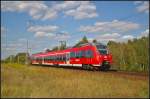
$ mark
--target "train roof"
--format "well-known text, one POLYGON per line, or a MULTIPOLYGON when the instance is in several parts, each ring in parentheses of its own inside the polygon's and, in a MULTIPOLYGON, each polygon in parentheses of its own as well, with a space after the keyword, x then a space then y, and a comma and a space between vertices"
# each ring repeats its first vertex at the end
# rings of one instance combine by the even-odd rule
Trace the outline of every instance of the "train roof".
POLYGON ((70 47, 63 50, 55 51, 45 52, 41 52, 33 54, 31 55, 34 56, 44 56, 48 54, 54 54, 59 53, 57 54, 67 52, 71 50, 75 50, 80 48, 84 46, 90 46, 101 45, 105 45, 101 43, 84 43, 86 44, 82 44, 78 47, 70 47))

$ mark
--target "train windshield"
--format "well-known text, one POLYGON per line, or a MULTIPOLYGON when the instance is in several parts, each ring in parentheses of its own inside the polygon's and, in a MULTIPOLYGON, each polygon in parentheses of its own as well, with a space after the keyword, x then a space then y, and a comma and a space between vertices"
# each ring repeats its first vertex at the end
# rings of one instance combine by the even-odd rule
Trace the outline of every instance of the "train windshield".
POLYGON ((108 54, 107 46, 105 45, 98 44, 97 46, 96 44, 97 50, 98 50, 100 54, 104 55, 108 54))
POLYGON ((108 53, 107 49, 100 49, 98 50, 100 54, 104 55, 108 54, 108 53))

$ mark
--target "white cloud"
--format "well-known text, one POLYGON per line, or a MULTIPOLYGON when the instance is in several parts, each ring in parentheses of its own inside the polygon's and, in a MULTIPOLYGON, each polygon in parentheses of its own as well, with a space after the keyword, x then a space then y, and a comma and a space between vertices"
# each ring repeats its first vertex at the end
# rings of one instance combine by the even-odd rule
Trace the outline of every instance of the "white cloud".
POLYGON ((33 19, 38 19, 42 17, 43 15, 43 14, 48 7, 43 3, 45 2, 39 1, 35 1, 37 2, 31 1, 3 1, 1 2, 2 8, 1 6, 3 12, 4 11, 8 11, 15 12, 13 11, 22 12, 27 12, 29 15, 33 17, 33 19))
POLYGON ((96 12, 96 6, 88 1, 83 1, 85 2, 81 1, 77 1, 79 2, 79 6, 76 8, 67 10, 66 12, 65 10, 65 14, 69 16, 72 16, 76 19, 93 18, 98 16, 98 14, 96 12))
POLYGON ((2 8, 1 6, 3 12, 4 11, 8 11, 15 12, 13 11, 21 12, 25 12, 29 14, 33 19, 40 19, 42 20, 53 19, 57 17, 59 12, 64 12, 64 14, 71 16, 72 16, 76 19, 92 18, 97 16, 98 14, 96 13, 96 9, 95 5, 91 3, 88 1, 65 1, 61 3, 57 3, 52 5, 53 6, 48 7, 43 1, 35 1, 37 2, 33 1, 3 1, 1 2, 2 8), (70 13, 70 11, 71 11, 73 10, 75 11, 70 13))
POLYGON ((57 30, 58 28, 58 26, 52 25, 42 25, 44 26, 34 25, 36 26, 32 26, 28 28, 28 31, 33 32, 53 32, 57 30))
POLYGON ((70 37, 69 33, 65 32, 58 32, 59 27, 54 25, 49 25, 41 26, 38 25, 34 26, 30 26, 28 29, 29 32, 32 32, 36 34, 33 36, 38 37, 47 37, 53 39, 63 39, 64 40, 70 38, 70 37))
POLYGON ((49 9, 48 8, 43 16, 42 20, 53 19, 57 17, 58 16, 58 12, 54 10, 49 9))
POLYGON ((145 31, 140 34, 143 36, 148 36, 149 34, 149 29, 146 29, 145 31))
POLYGON ((56 33, 56 35, 55 39, 64 40, 69 39, 67 38, 71 38, 70 37, 69 33, 65 32, 59 32, 61 33, 56 33))
POLYGON ((72 16, 76 19, 92 18, 99 16, 98 15, 96 12, 96 6, 93 4, 87 1, 85 2, 81 2, 79 6, 77 8, 68 10, 66 11, 65 12, 66 15, 72 16))
POLYGON ((45 36, 46 33, 44 32, 36 32, 35 35, 35 37, 41 37, 45 36))
POLYGON ((149 29, 144 30, 146 31, 141 32, 140 36, 136 37, 138 38, 145 37, 149 36, 149 29))
POLYGON ((134 36, 130 35, 123 35, 121 38, 117 39, 117 42, 128 42, 128 40, 131 40, 131 42, 134 38, 134 36))
MULTIPOLYGON (((140 32, 142 33, 138 36, 128 35, 121 35, 118 33, 110 33, 99 35, 95 38, 97 40, 104 43, 108 43, 108 41, 122 42, 127 42, 129 40, 133 40, 135 38, 139 39, 139 38, 143 37, 147 37, 149 34, 149 29, 144 30, 146 31, 140 32)), ((90 42, 91 41, 94 39, 90 38, 90 42)))
MULTIPOLYGON (((82 2, 84 1, 65 1, 61 3, 58 3, 52 6, 52 9, 59 11, 64 10, 72 9, 78 7, 81 3, 82 2)), ((86 2, 87 2, 87 1, 86 0, 86 2)))
POLYGON ((112 34, 107 33, 107 34, 100 35, 96 37, 96 41, 97 40, 101 42, 107 42, 111 40, 112 41, 116 41, 119 37, 120 39, 121 35, 117 33, 110 33, 112 34))
POLYGON ((136 7, 136 8, 138 12, 142 12, 149 13, 149 1, 144 1, 140 3, 141 4, 136 7))
POLYGON ((123 39, 131 39, 135 38, 131 35, 126 35, 121 38, 123 39))
POLYGON ((53 5, 51 9, 58 12, 60 11, 64 12, 64 14, 68 16, 72 16, 76 19, 92 18, 99 16, 98 15, 96 12, 96 6, 93 4, 89 2, 91 1, 64 1, 64 2, 53 5))
POLYGON ((65 15, 73 16, 76 20, 77 19, 92 18, 98 16, 98 14, 96 12, 96 8, 94 4, 90 3, 90 1, 66 1, 59 3, 52 4, 51 6, 47 6, 43 1, 35 1, 37 2, 33 1, 3 1, 1 2, 2 8, 1 6, 2 10, 2 11, 6 11, 15 12, 13 11, 20 12, 25 12, 29 14, 34 19, 39 19, 43 20, 52 19, 56 18, 60 12, 64 12, 65 15), (70 11, 72 11, 73 9, 73 12, 70 13, 70 11))
POLYGON ((50 38, 54 36, 53 31, 54 33, 57 29, 58 30, 59 27, 57 26, 51 25, 47 25, 41 26, 37 25, 35 26, 30 26, 28 29, 29 32, 31 32, 35 33, 35 37, 50 37, 50 38))
POLYGON ((109 33, 105 34, 99 35, 95 38, 90 38, 90 42, 92 42, 93 39, 95 39, 100 42, 102 43, 106 43, 106 45, 109 41, 122 42, 127 42, 129 40, 133 40, 134 38, 134 36, 130 35, 122 35, 118 33, 109 33))
POLYGON ((55 38, 55 34, 53 33, 48 33, 44 35, 47 37, 50 38, 55 38))
POLYGON ((135 38, 134 37, 133 35, 122 35, 118 38, 114 40, 117 42, 128 42, 128 40, 132 40, 131 41, 135 38))
POLYGON ((51 9, 55 14, 59 12, 63 12, 64 14, 68 16, 72 16, 76 19, 90 18, 95 17, 93 13, 91 11, 90 13, 91 9, 93 12, 94 10, 96 14, 96 8, 96 7, 88 1, 63 1, 65 2, 58 3, 52 6, 51 9), (89 6, 95 7, 95 9, 92 10, 93 9, 89 6), (86 8, 86 7, 90 7, 91 8, 86 8), (81 10, 81 8, 83 9, 85 10, 81 10), (88 9, 89 11, 87 11, 88 9))
POLYGON ((114 21, 108 22, 97 22, 92 26, 80 26, 79 31, 90 33, 97 32, 126 32, 131 30, 138 29, 140 25, 136 23, 124 21, 112 20, 114 21))
POLYGON ((140 4, 143 2, 141 1, 134 1, 134 3, 135 5, 140 4))

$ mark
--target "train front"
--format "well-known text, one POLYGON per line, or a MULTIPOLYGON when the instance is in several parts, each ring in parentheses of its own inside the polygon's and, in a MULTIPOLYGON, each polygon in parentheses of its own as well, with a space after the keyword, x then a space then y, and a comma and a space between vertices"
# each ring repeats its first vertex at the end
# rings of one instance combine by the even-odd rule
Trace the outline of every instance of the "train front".
POLYGON ((112 62, 112 56, 109 52, 106 45, 104 45, 100 43, 101 44, 96 44, 96 47, 99 55, 100 65, 100 70, 109 70, 111 66, 112 62))

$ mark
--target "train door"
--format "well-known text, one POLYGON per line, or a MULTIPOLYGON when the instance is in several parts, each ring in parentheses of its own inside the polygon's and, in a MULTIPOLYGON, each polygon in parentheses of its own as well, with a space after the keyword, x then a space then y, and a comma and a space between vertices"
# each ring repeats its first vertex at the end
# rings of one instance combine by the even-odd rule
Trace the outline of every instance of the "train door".
POLYGON ((93 51, 89 49, 90 50, 86 50, 85 55, 86 59, 85 60, 87 64, 92 64, 93 52, 93 51))
POLYGON ((70 64, 70 53, 66 53, 66 64, 70 64))

